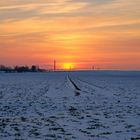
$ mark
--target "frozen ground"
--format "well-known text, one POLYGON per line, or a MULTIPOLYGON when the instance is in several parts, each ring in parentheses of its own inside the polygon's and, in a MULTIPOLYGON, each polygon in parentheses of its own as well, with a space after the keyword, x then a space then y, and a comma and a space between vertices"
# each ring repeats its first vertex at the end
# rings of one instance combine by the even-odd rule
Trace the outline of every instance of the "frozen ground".
POLYGON ((0 73, 0 140, 140 140, 140 72, 121 72, 102 71, 98 72, 66 72, 44 73, 18 73, 8 74, 0 73))

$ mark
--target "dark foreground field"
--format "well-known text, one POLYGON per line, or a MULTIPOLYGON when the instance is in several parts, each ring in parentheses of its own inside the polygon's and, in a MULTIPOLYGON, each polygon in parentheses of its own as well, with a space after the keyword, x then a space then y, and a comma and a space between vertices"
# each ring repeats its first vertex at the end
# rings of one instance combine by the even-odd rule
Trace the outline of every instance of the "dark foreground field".
POLYGON ((140 72, 130 72, 108 71, 99 71, 91 72, 85 71, 87 72, 73 72, 27 73, 0 73, 0 140, 136 140, 140 139, 140 72))

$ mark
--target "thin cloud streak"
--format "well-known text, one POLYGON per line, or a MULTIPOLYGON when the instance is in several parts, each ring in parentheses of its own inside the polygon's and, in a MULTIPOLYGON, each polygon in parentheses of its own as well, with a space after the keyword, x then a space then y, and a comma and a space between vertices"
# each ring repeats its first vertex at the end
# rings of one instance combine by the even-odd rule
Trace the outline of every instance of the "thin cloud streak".
MULTIPOLYGON (((89 66, 93 61, 96 65, 100 65, 109 66, 109 68, 114 67, 114 63, 119 67, 120 62, 125 64, 125 60, 128 60, 127 64, 133 60, 140 66, 139 58, 140 60, 140 48, 139 50, 140 42, 140 18, 139 20, 140 12, 140 0, 126 0, 107 0, 109 1, 102 0, 98 1, 88 0, 33 0, 24 1, 14 0, 10 1, 6 0, 0 2, 0 63, 6 62, 10 64, 13 57, 12 64, 17 62, 20 63, 25 62, 28 58, 30 62, 37 61, 41 63, 52 61, 53 59, 57 59, 62 64, 64 60, 68 62, 78 63, 87 62, 89 66), (28 54, 24 60, 24 56, 20 56, 21 52, 28 54), (21 62, 17 61, 16 58, 20 58, 21 62), (119 59, 120 55, 122 60, 119 59), (9 53, 12 52, 12 55, 9 53)), ((135 65, 130 64, 130 69, 135 65)), ((124 68, 121 63, 120 69, 124 68)))

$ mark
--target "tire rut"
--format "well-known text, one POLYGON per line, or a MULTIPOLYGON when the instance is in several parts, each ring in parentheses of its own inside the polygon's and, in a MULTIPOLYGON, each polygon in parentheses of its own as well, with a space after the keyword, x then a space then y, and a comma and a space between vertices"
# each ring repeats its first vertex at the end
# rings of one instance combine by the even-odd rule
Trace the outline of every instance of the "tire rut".
POLYGON ((70 77, 69 75, 68 77, 67 77, 69 81, 73 86, 75 89, 75 96, 79 96, 80 94, 81 89, 77 86, 77 85, 70 77))

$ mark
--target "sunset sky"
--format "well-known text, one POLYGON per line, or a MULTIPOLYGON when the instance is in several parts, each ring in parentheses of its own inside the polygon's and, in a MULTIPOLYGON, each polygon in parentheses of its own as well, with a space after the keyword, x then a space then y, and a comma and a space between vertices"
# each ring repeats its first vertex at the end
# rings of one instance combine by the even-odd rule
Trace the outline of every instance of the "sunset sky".
POLYGON ((29 65, 36 64, 45 67, 50 67, 55 59, 57 63, 57 68, 69 68, 69 67, 77 69, 90 69, 94 64, 96 68, 107 69, 131 69, 140 70, 140 0, 0 0, 0 64, 11 65, 11 66, 18 65, 29 65))

